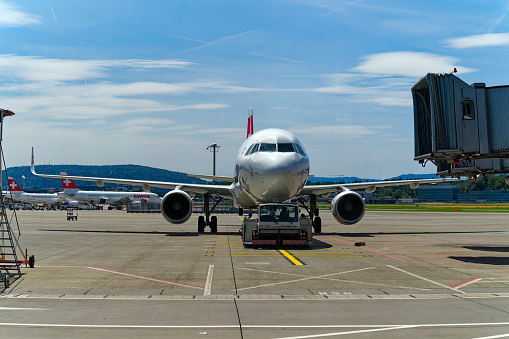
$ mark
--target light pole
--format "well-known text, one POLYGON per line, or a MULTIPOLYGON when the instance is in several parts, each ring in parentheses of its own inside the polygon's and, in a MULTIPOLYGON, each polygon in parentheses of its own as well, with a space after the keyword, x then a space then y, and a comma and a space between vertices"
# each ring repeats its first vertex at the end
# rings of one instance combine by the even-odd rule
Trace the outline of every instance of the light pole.
MULTIPOLYGON (((217 175, 216 174, 216 153, 220 147, 215 143, 214 143, 206 148, 208 149, 206 150, 210 150, 210 152, 213 152, 213 176, 217 175)), ((215 179, 213 179, 213 183, 215 184, 216 183, 215 179)))

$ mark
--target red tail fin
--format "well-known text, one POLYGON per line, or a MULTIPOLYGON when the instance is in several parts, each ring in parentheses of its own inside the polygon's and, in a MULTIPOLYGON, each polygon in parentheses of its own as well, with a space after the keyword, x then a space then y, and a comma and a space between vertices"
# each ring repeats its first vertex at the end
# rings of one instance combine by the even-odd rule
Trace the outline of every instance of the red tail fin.
POLYGON ((253 110, 251 107, 248 114, 247 137, 247 138, 254 133, 253 124, 253 110))
POLYGON ((8 176, 8 181, 10 188, 11 191, 14 192, 23 192, 23 191, 19 185, 16 182, 13 178, 9 177, 8 176))
MULTIPOLYGON (((68 190, 69 189, 73 190, 78 190, 78 188, 72 180, 68 178, 62 178, 62 183, 64 190, 68 190)), ((67 175, 66 173, 62 172, 59 174, 63 175, 67 175)))

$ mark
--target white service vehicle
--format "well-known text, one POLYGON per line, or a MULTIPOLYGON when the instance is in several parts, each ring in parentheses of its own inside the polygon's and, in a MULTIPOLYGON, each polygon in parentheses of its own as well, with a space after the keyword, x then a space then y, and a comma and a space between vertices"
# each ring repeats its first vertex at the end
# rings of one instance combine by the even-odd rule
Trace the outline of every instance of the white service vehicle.
POLYGON ((267 245, 271 246, 286 245, 307 245, 312 244, 312 229, 313 227, 311 219, 304 214, 299 215, 299 206, 295 204, 268 203, 258 205, 258 218, 252 218, 252 215, 243 219, 242 230, 242 238, 244 246, 256 246, 267 245))

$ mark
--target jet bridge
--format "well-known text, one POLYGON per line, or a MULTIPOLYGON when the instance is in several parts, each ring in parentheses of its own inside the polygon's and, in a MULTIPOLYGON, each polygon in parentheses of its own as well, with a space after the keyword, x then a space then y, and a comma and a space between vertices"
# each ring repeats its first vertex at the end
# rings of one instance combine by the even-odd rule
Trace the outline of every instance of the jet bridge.
POLYGON ((437 174, 441 176, 454 176, 499 173, 509 173, 509 105, 509 86, 488 87, 483 83, 476 83, 469 85, 453 74, 436 74, 430 73, 418 81, 412 88, 412 92, 414 111, 414 123, 415 159, 424 165, 428 160, 437 165, 437 174))

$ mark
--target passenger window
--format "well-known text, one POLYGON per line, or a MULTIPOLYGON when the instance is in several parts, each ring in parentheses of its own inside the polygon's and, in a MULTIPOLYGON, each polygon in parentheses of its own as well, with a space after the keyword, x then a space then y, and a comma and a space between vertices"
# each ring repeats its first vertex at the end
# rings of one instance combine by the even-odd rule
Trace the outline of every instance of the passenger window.
POLYGON ((463 114, 463 119, 466 120, 473 120, 475 117, 475 110, 474 101, 470 100, 466 100, 462 102, 463 114))
POLYGON ((276 144, 266 143, 262 143, 261 142, 259 151, 262 152, 276 152, 276 144))
POLYGON ((295 146, 299 154, 300 153, 302 156, 306 156, 306 154, 300 145, 296 143, 295 146))
POLYGON ((295 152, 293 145, 290 143, 278 143, 278 152, 295 152))

